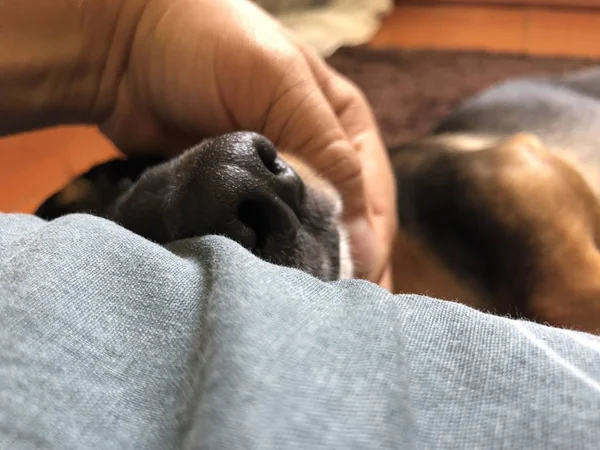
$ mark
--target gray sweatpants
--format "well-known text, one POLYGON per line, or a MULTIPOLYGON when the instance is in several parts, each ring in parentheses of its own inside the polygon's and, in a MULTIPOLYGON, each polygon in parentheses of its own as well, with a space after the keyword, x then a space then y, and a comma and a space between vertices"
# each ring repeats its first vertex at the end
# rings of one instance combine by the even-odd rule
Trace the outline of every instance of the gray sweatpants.
POLYGON ((391 448, 438 449, 600 449, 600 339, 589 335, 484 314, 460 305, 412 295, 393 296, 368 282, 356 281, 323 283, 303 273, 262 262, 231 241, 215 236, 179 242, 163 249, 107 221, 79 214, 48 223, 27 215, 0 215, 0 449, 168 449, 173 448, 232 449, 391 448))

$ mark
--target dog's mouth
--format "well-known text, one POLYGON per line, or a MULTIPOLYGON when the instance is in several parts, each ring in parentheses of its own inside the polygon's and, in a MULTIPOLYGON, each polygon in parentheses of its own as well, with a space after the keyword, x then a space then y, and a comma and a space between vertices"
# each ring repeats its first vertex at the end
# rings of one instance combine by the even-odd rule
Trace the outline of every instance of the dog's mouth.
POLYGON ((245 236, 241 244, 250 249, 255 253, 267 253, 277 249, 269 249, 279 242, 293 242, 295 239, 299 230, 302 226, 301 217, 286 203, 278 199, 274 199, 271 203, 266 203, 262 201, 248 199, 239 204, 237 217, 242 224, 241 228, 244 232, 245 236), (269 213, 269 209, 276 209, 279 213, 275 215, 269 213))
POLYGON ((287 205, 283 208, 284 214, 278 214, 275 220, 265 209, 273 206, 266 203, 247 202, 240 205, 239 217, 251 234, 251 245, 246 247, 259 258, 275 264, 299 269, 325 281, 331 281, 343 278, 351 278, 353 273, 347 234, 339 216, 339 206, 324 193, 307 186, 303 203, 299 211, 299 216, 287 205))

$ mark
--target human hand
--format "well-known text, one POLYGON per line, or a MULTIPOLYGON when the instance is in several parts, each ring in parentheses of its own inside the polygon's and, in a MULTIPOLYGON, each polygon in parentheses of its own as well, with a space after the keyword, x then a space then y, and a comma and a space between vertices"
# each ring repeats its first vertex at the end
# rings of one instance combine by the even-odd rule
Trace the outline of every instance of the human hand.
POLYGON ((346 222, 350 234, 357 274, 390 289, 389 255, 396 227, 395 188, 390 164, 369 106, 360 91, 282 29, 275 20, 251 3, 238 0, 124 0, 131 2, 144 2, 138 18, 133 14, 135 29, 122 35, 133 37, 129 48, 117 41, 110 52, 107 67, 122 67, 121 71, 113 71, 100 82, 105 86, 115 86, 114 102, 100 112, 102 130, 120 148, 127 151, 158 149, 176 152, 197 141, 199 137, 241 130, 256 131, 265 135, 279 148, 298 154, 338 188, 344 200, 346 222))

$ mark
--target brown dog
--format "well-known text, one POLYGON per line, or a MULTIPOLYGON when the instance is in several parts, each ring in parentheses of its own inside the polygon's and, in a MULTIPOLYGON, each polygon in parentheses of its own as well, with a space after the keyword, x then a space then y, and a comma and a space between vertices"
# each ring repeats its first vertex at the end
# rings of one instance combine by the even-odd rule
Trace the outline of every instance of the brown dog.
MULTIPOLYGON (((600 166, 600 136, 600 70, 592 70, 557 78, 516 80, 494 87, 464 102, 427 137, 390 151, 397 177, 400 226, 394 257, 395 291, 417 293, 463 303, 494 313, 515 316, 596 333, 600 330, 600 255, 597 247, 600 213, 598 198, 600 166)), ((49 219, 71 212, 90 212, 108 217, 133 231, 159 243, 206 234, 222 234, 231 237, 262 258, 275 263, 299 268, 325 280, 352 277, 347 238, 339 220, 342 205, 336 192, 297 159, 277 155, 271 143, 253 133, 234 133, 205 142, 167 163, 148 160, 114 161, 93 169, 46 202, 37 213, 49 219)))

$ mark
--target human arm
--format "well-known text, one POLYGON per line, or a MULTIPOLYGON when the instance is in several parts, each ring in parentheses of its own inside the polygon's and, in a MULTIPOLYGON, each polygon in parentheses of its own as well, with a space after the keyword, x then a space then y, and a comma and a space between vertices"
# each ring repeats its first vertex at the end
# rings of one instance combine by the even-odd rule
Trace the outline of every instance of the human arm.
POLYGON ((30 0, 2 4, 2 54, 9 54, 7 61, 0 61, 4 74, 0 76, 0 83, 7 94, 0 109, 0 131, 4 133, 68 122, 96 123, 121 150, 177 152, 204 136, 239 130, 252 130, 264 134, 279 147, 299 154, 337 187, 342 194, 359 275, 390 287, 389 279, 384 279, 396 224, 394 184, 389 162, 369 106, 360 91, 286 33, 273 19, 248 1, 177 0, 66 1, 39 6, 30 0))

